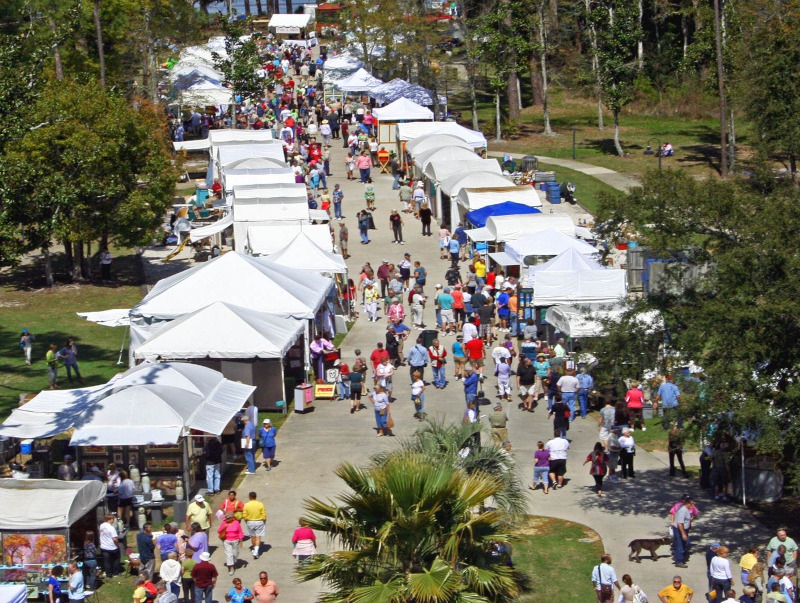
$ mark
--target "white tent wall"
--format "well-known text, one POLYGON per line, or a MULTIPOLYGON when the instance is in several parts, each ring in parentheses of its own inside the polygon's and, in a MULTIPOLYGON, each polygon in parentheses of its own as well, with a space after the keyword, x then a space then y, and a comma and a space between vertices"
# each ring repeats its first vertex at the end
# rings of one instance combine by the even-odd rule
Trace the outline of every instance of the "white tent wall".
POLYGON ((538 307, 566 304, 613 303, 620 301, 627 295, 627 289, 626 270, 609 269, 607 270, 575 271, 558 271, 542 270, 535 273, 533 278, 534 298, 534 305, 538 307))
POLYGON ((189 362, 219 371, 227 378, 233 381, 237 381, 257 387, 250 400, 258 409, 271 411, 280 410, 276 402, 285 399, 283 359, 225 359, 203 358, 201 359, 190 359, 189 362))
MULTIPOLYGON (((273 222, 263 222, 255 223, 246 223, 245 235, 242 239, 236 238, 237 252, 241 240, 246 252, 252 255, 263 255, 267 256, 281 249, 287 245, 301 232, 306 233, 313 242, 326 251, 333 251, 333 246, 329 225, 297 224, 277 224, 273 222)), ((238 224, 234 223, 235 230, 238 224)))
POLYGON ((226 193, 232 192, 235 186, 271 184, 288 184, 295 183, 295 176, 290 168, 277 168, 271 173, 259 173, 231 174, 224 170, 223 178, 224 180, 224 189, 226 193))
POLYGON ((542 206, 542 200, 537 191, 532 186, 511 186, 507 187, 481 188, 461 188, 455 198, 451 200, 452 224, 464 222, 466 214, 470 211, 505 202, 510 201, 538 208, 542 206))
POLYGON ((495 242, 499 243, 520 238, 524 236, 548 229, 554 229, 575 237, 575 225, 571 217, 567 215, 547 214, 540 214, 503 216, 492 216, 487 220, 486 228, 492 235, 495 242))
POLYGON ((52 479, 21 480, 15 479, 0 479, 0 505, 3 510, 0 520, 0 531, 36 531, 40 532, 67 529, 103 501, 106 494, 106 486, 100 481, 64 481, 52 479))
POLYGON ((487 141, 485 137, 482 133, 464 127, 454 122, 411 122, 397 124, 397 138, 399 144, 416 139, 427 134, 446 134, 454 136, 464 141, 473 148, 487 148, 487 141))

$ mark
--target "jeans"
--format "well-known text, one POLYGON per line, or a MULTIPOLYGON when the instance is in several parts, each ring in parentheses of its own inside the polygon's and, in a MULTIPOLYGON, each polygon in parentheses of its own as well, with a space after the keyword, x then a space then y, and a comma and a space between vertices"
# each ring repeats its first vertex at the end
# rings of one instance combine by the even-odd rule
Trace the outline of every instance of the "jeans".
POLYGON ((83 571, 85 576, 86 588, 93 591, 95 590, 96 581, 96 577, 97 559, 86 559, 83 563, 83 571))
POLYGON ((221 464, 217 463, 218 464, 206 464, 206 475, 207 489, 211 492, 220 492, 220 483, 221 477, 220 470, 221 464))
POLYGON ((213 587, 214 586, 210 585, 206 587, 199 587, 195 586, 194 589, 195 603, 213 603, 212 599, 213 587))
POLYGON ((442 327, 441 309, 440 308, 436 308, 435 310, 436 322, 438 329, 441 329, 442 327))
POLYGON ((412 396, 412 400, 414 404, 416 414, 425 414, 424 398, 424 394, 420 394, 419 396, 412 396))
POLYGON ((402 227, 400 226, 393 226, 393 231, 394 241, 397 242, 403 242, 402 233, 402 227))
POLYGON ((112 577, 120 573, 121 573, 120 556, 119 548, 112 550, 101 549, 103 561, 103 567, 105 572, 108 577, 112 577))
POLYGON ((562 395, 562 401, 569 407, 570 413, 570 422, 573 422, 575 418, 575 398, 576 396, 574 392, 563 392, 562 395))
POLYGON ((342 219, 341 202, 335 202, 333 203, 334 209, 334 217, 337 219, 342 219))
POLYGON ((689 556, 690 537, 688 533, 685 542, 681 537, 679 528, 673 528, 673 539, 675 547, 674 556, 674 563, 687 563, 689 556))
POLYGON ((717 595, 716 601, 722 601, 726 596, 727 591, 731 588, 731 580, 722 580, 715 578, 711 578, 711 585, 710 589, 716 591, 717 595))
POLYGON ((424 373, 425 365, 418 366, 410 365, 409 368, 409 372, 410 378, 413 383, 414 379, 413 375, 415 371, 420 373, 420 379, 424 380, 424 373))
POLYGON ((169 591, 177 597, 180 598, 180 584, 176 582, 170 582, 172 583, 168 583, 168 585, 169 591))
POLYGON ((671 408, 662 407, 663 412, 662 423, 662 427, 665 431, 669 429, 671 425, 671 423, 676 422, 679 429, 683 429, 683 421, 682 417, 677 412, 677 407, 669 407, 671 408))
POLYGON ((394 177, 393 185, 392 186, 392 190, 397 190, 400 188, 399 185, 400 176, 399 171, 394 177))
POLYGON ((324 170, 320 175, 320 179, 322 184, 322 188, 324 189, 328 189, 326 177, 324 170))
POLYGON ((552 407, 555 401, 555 397, 558 393, 549 391, 548 390, 547 395, 548 411, 552 410, 552 407))
POLYGON ((688 477, 685 466, 681 449, 668 451, 669 459, 669 475, 672 476, 676 475, 675 458, 677 457, 682 473, 684 477, 688 477))
POLYGON ((359 168, 360 173, 361 183, 365 183, 365 185, 370 177, 370 168, 359 168))
POLYGON ((477 396, 477 393, 465 393, 465 401, 467 405, 475 400, 477 396))
POLYGON ((349 382, 338 382, 339 397, 345 399, 350 399, 350 386, 349 382))
POLYGON ((446 377, 445 366, 443 365, 440 367, 433 367, 433 382, 434 386, 443 387, 446 385, 446 377))
POLYGON ((359 229, 359 233, 362 241, 362 243, 370 243, 369 239, 367 235, 367 229, 359 229))
POLYGON ((516 313, 512 312, 509 317, 509 326, 511 335, 517 336, 519 332, 518 327, 518 316, 516 313))
POLYGON ((539 483, 545 485, 549 484, 549 480, 548 476, 549 470, 549 466, 542 467, 534 467, 533 480, 533 484, 534 486, 539 483))
POLYGON ((247 462, 248 472, 254 473, 256 468, 255 463, 255 452, 254 448, 249 448, 251 449, 244 450, 244 454, 246 462, 247 462))
POLYGON ((577 395, 580 407, 581 417, 585 418, 588 412, 588 401, 589 391, 586 389, 579 389, 577 395))
POLYGON ((82 379, 81 375, 79 371, 78 364, 65 364, 65 366, 69 382, 72 381, 72 371, 74 371, 77 379, 82 379))

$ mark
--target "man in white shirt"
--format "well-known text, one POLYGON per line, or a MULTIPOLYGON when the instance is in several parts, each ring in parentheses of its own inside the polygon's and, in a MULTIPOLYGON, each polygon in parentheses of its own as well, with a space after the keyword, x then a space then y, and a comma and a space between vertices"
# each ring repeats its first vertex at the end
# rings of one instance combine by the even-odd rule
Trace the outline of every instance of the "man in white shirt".
POLYGON ((168 591, 177 596, 180 594, 181 577, 183 572, 181 563, 177 559, 177 553, 173 551, 168 554, 168 559, 162 562, 159 570, 159 574, 161 578, 165 583, 168 591))
POLYGON ((561 431, 557 429, 554 433, 554 437, 545 444, 545 449, 550 453, 550 480, 553 484, 553 491, 563 486, 564 476, 566 472, 567 453, 571 444, 566 438, 561 436, 561 431))
POLYGON ((593 568, 591 578, 594 584, 597 597, 598 603, 611 603, 613 600, 614 587, 621 589, 614 568, 610 565, 612 560, 610 554, 605 553, 601 556, 599 564, 593 568))
POLYGON ((565 374, 557 381, 558 390, 562 397, 562 401, 569 407, 570 413, 570 422, 573 422, 575 418, 575 403, 577 392, 581 385, 575 375, 575 370, 567 370, 565 374))
POLYGON ((68 600, 71 602, 85 601, 84 578, 83 574, 76 561, 71 561, 68 566, 69 580, 68 600))
POLYGON ((468 321, 464 324, 462 328, 462 332, 464 339, 464 345, 471 340, 478 337, 478 331, 476 326, 474 317, 470 317, 468 321))
POLYGON ((119 542, 118 534, 114 525, 115 515, 111 514, 106 514, 104 523, 101 524, 98 530, 101 550, 103 559, 103 568, 108 578, 110 578, 117 574, 121 573, 119 542))

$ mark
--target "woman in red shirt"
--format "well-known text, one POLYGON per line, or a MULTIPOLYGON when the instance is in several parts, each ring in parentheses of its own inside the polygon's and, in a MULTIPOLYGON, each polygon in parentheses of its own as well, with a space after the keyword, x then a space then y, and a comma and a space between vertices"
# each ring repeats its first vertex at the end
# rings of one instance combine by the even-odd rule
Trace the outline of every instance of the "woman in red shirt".
POLYGON ((646 431, 646 427, 644 426, 643 415, 644 394, 639 388, 639 381, 631 381, 631 387, 626 394, 625 399, 628 412, 628 422, 631 429, 635 429, 634 422, 638 423, 638 428, 642 429, 642 431, 646 431))

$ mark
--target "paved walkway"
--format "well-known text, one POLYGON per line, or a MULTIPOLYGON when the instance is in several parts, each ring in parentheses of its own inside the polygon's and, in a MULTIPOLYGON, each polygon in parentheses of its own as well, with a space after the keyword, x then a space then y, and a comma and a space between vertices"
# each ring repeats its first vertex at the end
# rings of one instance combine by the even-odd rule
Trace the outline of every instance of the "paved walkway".
MULTIPOLYGON (((631 176, 606 168, 569 159, 556 158, 536 155, 537 159, 544 163, 555 165, 570 169, 592 176, 618 190, 625 191, 641 184, 639 180, 631 176)), ((526 154, 518 153, 507 153, 499 151, 490 151, 488 155, 494 157, 503 157, 506 153, 517 159, 521 159, 526 154)))
MULTIPOLYGON (((316 583, 295 583, 291 536, 303 511, 303 500, 312 497, 324 500, 335 497, 344 487, 333 471, 340 462, 366 463, 373 453, 395 447, 398 439, 411 434, 419 424, 414 420, 407 373, 402 366, 396 377, 393 410, 396 438, 376 438, 374 415, 370 409, 351 415, 348 402, 319 401, 313 413, 291 415, 278 434, 276 457, 280 464, 269 473, 260 467, 254 475, 246 476, 238 489, 242 499, 253 489, 266 505, 268 513, 267 536, 271 549, 255 562, 245 548, 241 556, 246 565, 236 571, 247 586, 254 583, 260 570, 266 569, 281 588, 281 600, 296 603, 314 602, 323 585, 316 583)), ((608 489, 606 496, 599 500, 590 489, 593 482, 582 462, 598 438, 594 419, 577 420, 570 432, 572 443, 568 472, 569 486, 545 496, 541 491, 529 492, 530 513, 575 521, 590 526, 601 535, 607 551, 612 552, 618 574, 629 573, 655 601, 655 592, 668 583, 675 571, 667 557, 655 563, 645 559, 641 565, 627 562, 627 543, 632 539, 667 535, 667 510, 680 494, 689 491, 699 498, 701 513, 693 537, 697 539, 689 569, 680 571, 698 594, 705 588, 705 564, 701 552, 712 539, 728 540, 735 548, 732 557, 737 559, 750 540, 748 533, 759 543, 768 536, 736 507, 716 505, 707 500, 694 482, 669 477, 662 458, 640 451, 636 456, 637 478, 608 489)), ((377 231, 371 231, 372 244, 360 245, 355 218, 357 211, 364 207, 362 184, 345 180, 343 164, 345 154, 340 141, 335 141, 329 186, 340 182, 345 195, 343 207, 350 233, 350 274, 355 278, 366 260, 377 269, 383 257, 397 263, 407 251, 429 271, 426 292, 432 292, 435 283, 442 282, 447 263, 439 258, 436 235, 422 238, 420 223, 403 213, 405 246, 392 245, 388 219, 391 208, 401 208, 395 191, 391 190, 391 177, 374 172, 377 210, 373 213, 377 231)), ((553 430, 542 409, 524 414, 514 404, 508 409, 511 419, 509 430, 521 480, 530 483, 536 441, 550 439, 553 430)), ((462 384, 454 381, 445 390, 427 389, 426 406, 431 416, 460 422, 464 408, 462 384)), ((385 324, 365 321, 363 312, 342 346, 344 361, 352 364, 355 347, 368 357, 378 341, 384 342, 385 324)), ((221 601, 231 582, 226 575, 221 576, 215 599, 221 601)), ((318 543, 320 553, 336 549, 321 534, 318 543)), ((433 303, 425 311, 425 324, 435 325, 433 303)), ((215 550, 212 561, 223 568, 222 549, 215 550)), ((486 393, 494 396, 494 377, 488 377, 486 393)), ((449 351, 454 338, 443 338, 449 351)), ((664 557, 670 550, 664 546, 659 552, 664 557)))

